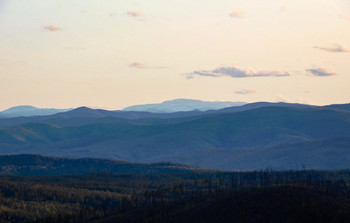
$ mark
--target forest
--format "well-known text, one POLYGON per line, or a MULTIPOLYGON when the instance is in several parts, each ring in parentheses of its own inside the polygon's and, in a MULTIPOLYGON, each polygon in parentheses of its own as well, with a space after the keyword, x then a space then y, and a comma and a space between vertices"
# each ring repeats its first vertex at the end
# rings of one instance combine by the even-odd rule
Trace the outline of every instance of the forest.
POLYGON ((315 170, 277 171, 267 169, 259 171, 221 172, 200 172, 157 174, 121 174, 105 173, 78 175, 46 176, 27 176, 5 175, 0 176, 0 222, 94 222, 98 223, 107 222, 350 222, 350 170, 325 171, 315 170))

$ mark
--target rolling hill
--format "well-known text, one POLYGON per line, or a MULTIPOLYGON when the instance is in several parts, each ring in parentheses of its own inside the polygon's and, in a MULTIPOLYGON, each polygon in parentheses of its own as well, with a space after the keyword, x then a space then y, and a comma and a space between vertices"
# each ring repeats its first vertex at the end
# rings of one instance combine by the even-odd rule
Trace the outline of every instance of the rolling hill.
POLYGON ((76 158, 89 157, 104 158, 137 162, 151 162, 168 161, 211 168, 231 170, 240 169, 283 168, 299 168, 303 166, 322 169, 331 168, 348 168, 349 147, 350 125, 350 112, 338 108, 288 104, 254 103, 256 104, 229 108, 210 113, 179 118, 152 118, 128 119, 112 116, 118 112, 80 108, 67 112, 32 120, 24 124, 14 124, 0 127, 0 154, 16 154, 27 153, 76 158), (342 144, 336 143, 342 138, 342 144))
MULTIPOLYGON (((124 122, 130 120, 136 120, 137 123, 170 123, 180 122, 186 120, 191 120, 207 116, 228 113, 246 111, 259 108, 268 107, 280 107, 303 108, 315 109, 319 107, 301 104, 280 103, 262 102, 257 102, 255 103, 245 104, 241 106, 228 107, 216 110, 198 111, 200 110, 186 111, 182 111, 170 113, 155 113, 143 111, 126 111, 120 110, 112 111, 100 109, 93 109, 86 107, 80 107, 71 110, 50 115, 21 117, 0 117, 0 126, 6 126, 19 125, 29 123, 49 123, 61 125, 81 125, 99 122, 114 122, 118 119, 124 119, 124 122)), ((333 109, 340 110, 332 107, 326 107, 329 109, 333 109)))
POLYGON ((178 173, 186 173, 204 170, 200 168, 177 164, 161 162, 163 163, 153 163, 149 164, 141 163, 135 163, 103 159, 92 159, 94 158, 77 159, 57 158, 38 155, 23 154, 21 155, 4 155, 0 156, 0 175, 26 175, 30 176, 61 175, 68 175, 98 173, 130 174, 155 174, 178 173))

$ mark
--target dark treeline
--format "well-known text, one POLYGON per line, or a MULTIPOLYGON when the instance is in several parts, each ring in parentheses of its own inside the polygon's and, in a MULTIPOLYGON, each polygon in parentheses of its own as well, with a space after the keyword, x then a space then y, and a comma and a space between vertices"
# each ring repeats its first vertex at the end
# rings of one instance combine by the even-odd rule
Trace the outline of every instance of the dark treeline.
POLYGON ((313 171, 309 170, 293 171, 271 171, 267 170, 251 172, 227 172, 195 173, 146 175, 124 174, 98 174, 67 176, 43 176, 39 177, 21 176, 0 176, 0 222, 168 222, 230 222, 234 221, 239 222, 307 222, 311 220, 315 222, 348 222, 350 218, 350 170, 338 171, 313 171))

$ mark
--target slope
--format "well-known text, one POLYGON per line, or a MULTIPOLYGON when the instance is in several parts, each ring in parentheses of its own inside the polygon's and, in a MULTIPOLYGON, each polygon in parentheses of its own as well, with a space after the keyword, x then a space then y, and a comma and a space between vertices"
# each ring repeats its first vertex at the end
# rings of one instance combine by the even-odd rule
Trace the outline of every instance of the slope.
POLYGON ((67 175, 78 174, 101 173, 111 173, 134 174, 149 174, 172 173, 188 173, 190 172, 204 170, 200 168, 177 164, 167 163, 155 163, 149 164, 125 162, 112 160, 87 158, 85 159, 75 159, 57 158, 38 155, 33 155, 28 154, 24 155, 20 155, 0 156, 0 174, 15 175, 43 176, 46 175, 67 175))
MULTIPOLYGON (((59 126, 51 124, 39 124, 31 123, 18 126, 0 128, 0 146, 2 154, 34 153, 57 156, 74 157, 88 157, 109 158, 132 161, 174 161, 183 163, 197 164, 205 154, 222 154, 232 159, 235 163, 228 165, 215 155, 216 159, 207 159, 199 165, 206 167, 212 167, 217 163, 216 168, 234 169, 238 167, 243 169, 248 168, 265 168, 267 163, 254 161, 260 157, 249 160, 259 149, 264 154, 273 156, 274 150, 268 148, 285 144, 301 143, 337 137, 350 136, 350 113, 348 112, 319 108, 315 109, 282 107, 264 107, 259 109, 200 117, 192 120, 183 120, 179 122, 171 123, 167 121, 147 124, 135 122, 95 123, 76 126, 59 126), (237 161, 236 157, 241 157, 240 161, 241 165, 236 166, 237 161)), ((277 167, 283 167, 282 162, 277 167)))

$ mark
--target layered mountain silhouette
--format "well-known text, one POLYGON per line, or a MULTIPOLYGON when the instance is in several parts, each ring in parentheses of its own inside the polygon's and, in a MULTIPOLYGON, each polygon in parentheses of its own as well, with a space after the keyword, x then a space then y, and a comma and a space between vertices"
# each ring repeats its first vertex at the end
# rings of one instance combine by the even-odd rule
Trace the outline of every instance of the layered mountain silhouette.
POLYGON ((96 110, 83 107, 69 111, 48 116, 0 119, 0 154, 17 154, 26 153, 75 158, 89 157, 114 159, 135 162, 173 162, 218 169, 231 170, 246 170, 270 168, 279 169, 298 169, 302 168, 333 169, 349 168, 350 152, 350 104, 322 106, 314 106, 297 104, 260 102, 216 110, 167 113, 161 113, 96 110))
MULTIPOLYGON (((246 104, 245 102, 231 102, 227 101, 221 102, 222 101, 213 102, 197 100, 187 99, 174 99, 176 100, 165 101, 161 103, 157 104, 152 104, 136 105, 124 108, 123 111, 149 112, 156 113, 169 113, 198 110, 199 111, 216 110, 228 107, 236 106, 240 106, 246 104)), ((58 113, 69 111, 74 109, 64 109, 42 108, 38 108, 33 106, 25 105, 15 106, 0 112, 0 118, 18 117, 39 116, 52 115, 58 113)), ((84 115, 84 108, 87 113, 87 107, 81 107, 73 113, 79 113, 84 115)), ((103 111, 98 109, 95 111, 103 111)))
POLYGON ((161 103, 155 104, 136 105, 124 108, 123 110, 126 111, 143 111, 157 113, 168 113, 184 111, 189 111, 198 110, 202 111, 213 110, 221 109, 227 107, 240 106, 246 104, 245 102, 231 102, 227 101, 223 102, 219 101, 215 102, 211 102, 198 100, 186 99, 174 99, 176 100, 165 101, 161 103))
POLYGON ((70 110, 72 109, 63 109, 43 108, 36 108, 38 107, 23 105, 25 106, 15 106, 0 112, 0 118, 3 117, 7 117, 5 118, 12 117, 16 117, 37 116, 42 116, 55 114, 61 112, 65 112, 70 110))

